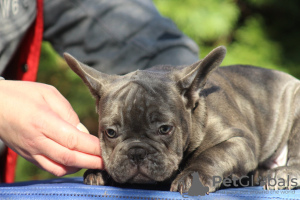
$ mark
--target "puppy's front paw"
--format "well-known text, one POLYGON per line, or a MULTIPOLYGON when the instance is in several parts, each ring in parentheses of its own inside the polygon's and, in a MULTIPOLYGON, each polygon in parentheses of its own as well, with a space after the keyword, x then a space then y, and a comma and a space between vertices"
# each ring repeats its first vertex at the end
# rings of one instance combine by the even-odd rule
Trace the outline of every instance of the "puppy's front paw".
POLYGON ((187 192, 191 186, 192 182, 192 177, 191 173, 182 173, 180 174, 179 174, 173 182, 172 182, 170 190, 171 191, 177 192, 177 191, 181 193, 181 194, 187 192))
POLYGON ((94 170, 88 169, 84 174, 84 183, 88 185, 107 185, 107 184, 109 177, 106 171, 100 170, 94 170))
POLYGON ((269 170, 265 179, 266 184, 264 185, 264 189, 269 190, 277 190, 288 189, 290 190, 296 188, 300 186, 300 170, 298 167, 290 166, 283 166, 285 167, 280 167, 269 170))
POLYGON ((178 191, 182 194, 183 193, 188 192, 189 195, 195 196, 200 195, 204 195, 207 193, 216 191, 217 187, 213 186, 212 181, 212 179, 202 175, 200 177, 197 171, 186 171, 188 172, 183 171, 182 173, 178 175, 171 185, 170 191, 178 191))

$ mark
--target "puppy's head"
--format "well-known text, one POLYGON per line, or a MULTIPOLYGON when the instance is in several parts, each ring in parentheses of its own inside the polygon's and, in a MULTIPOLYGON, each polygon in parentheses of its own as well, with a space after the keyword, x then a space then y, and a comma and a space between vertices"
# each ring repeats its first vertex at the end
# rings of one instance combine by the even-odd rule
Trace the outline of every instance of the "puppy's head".
POLYGON ((194 126, 195 117, 200 118, 205 116, 205 110, 199 94, 201 89, 204 87, 207 77, 223 60, 226 51, 224 47, 219 47, 212 51, 208 56, 196 63, 190 66, 176 68, 165 66, 157 67, 146 70, 138 70, 123 76, 104 74, 79 62, 69 54, 64 54, 65 59, 74 72, 78 74, 89 88, 96 101, 97 111, 99 115, 99 135, 104 163, 107 171, 116 182, 123 183, 148 183, 164 181, 171 177, 178 169, 179 165, 183 158, 187 149, 195 148, 201 143, 201 118, 194 126))

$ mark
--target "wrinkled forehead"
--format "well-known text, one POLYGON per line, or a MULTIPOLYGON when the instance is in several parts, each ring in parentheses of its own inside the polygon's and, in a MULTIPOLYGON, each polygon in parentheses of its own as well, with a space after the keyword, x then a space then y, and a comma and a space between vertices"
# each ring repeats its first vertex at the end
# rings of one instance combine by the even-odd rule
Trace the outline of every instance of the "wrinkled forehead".
POLYGON ((100 117, 104 123, 112 124, 119 123, 127 123, 142 120, 145 122, 150 123, 161 121, 168 121, 172 112, 171 107, 175 107, 174 102, 171 96, 171 87, 168 87, 167 84, 163 85, 162 83, 154 82, 147 82, 139 80, 133 80, 135 81, 130 81, 117 85, 110 90, 102 99, 99 106, 100 112, 100 117))

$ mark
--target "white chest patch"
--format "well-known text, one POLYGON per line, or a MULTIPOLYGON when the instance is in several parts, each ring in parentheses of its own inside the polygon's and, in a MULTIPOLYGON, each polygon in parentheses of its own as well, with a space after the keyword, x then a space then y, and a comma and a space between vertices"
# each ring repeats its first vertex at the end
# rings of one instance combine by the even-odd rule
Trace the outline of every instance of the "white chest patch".
POLYGON ((287 162, 287 158, 288 150, 287 144, 286 144, 280 153, 278 157, 272 160, 268 160, 270 161, 266 162, 266 165, 265 166, 270 169, 282 166, 285 166, 287 162))

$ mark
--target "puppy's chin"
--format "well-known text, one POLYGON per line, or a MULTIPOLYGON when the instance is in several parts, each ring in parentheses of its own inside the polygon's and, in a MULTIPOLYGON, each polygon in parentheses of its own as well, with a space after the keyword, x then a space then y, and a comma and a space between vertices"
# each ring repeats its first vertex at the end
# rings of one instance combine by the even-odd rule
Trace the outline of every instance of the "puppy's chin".
POLYGON ((156 183, 156 182, 155 178, 148 175, 149 173, 144 166, 127 166, 126 170, 124 171, 114 171, 111 175, 114 180, 119 183, 123 183, 140 184, 152 184, 156 183), (117 172, 119 173, 116 173, 117 172))
POLYGON ((154 184, 157 182, 152 179, 140 173, 138 173, 138 174, 134 176, 129 180, 128 181, 129 183, 136 184, 154 184))
POLYGON ((166 180, 170 178, 176 171, 177 167, 174 167, 177 165, 171 165, 167 162, 157 162, 159 161, 153 162, 148 160, 139 165, 132 165, 130 161, 126 160, 125 161, 117 164, 113 166, 115 167, 110 168, 111 165, 107 168, 106 169, 108 173, 117 183, 125 184, 123 183, 138 184, 156 184, 157 182, 161 182, 166 180))

